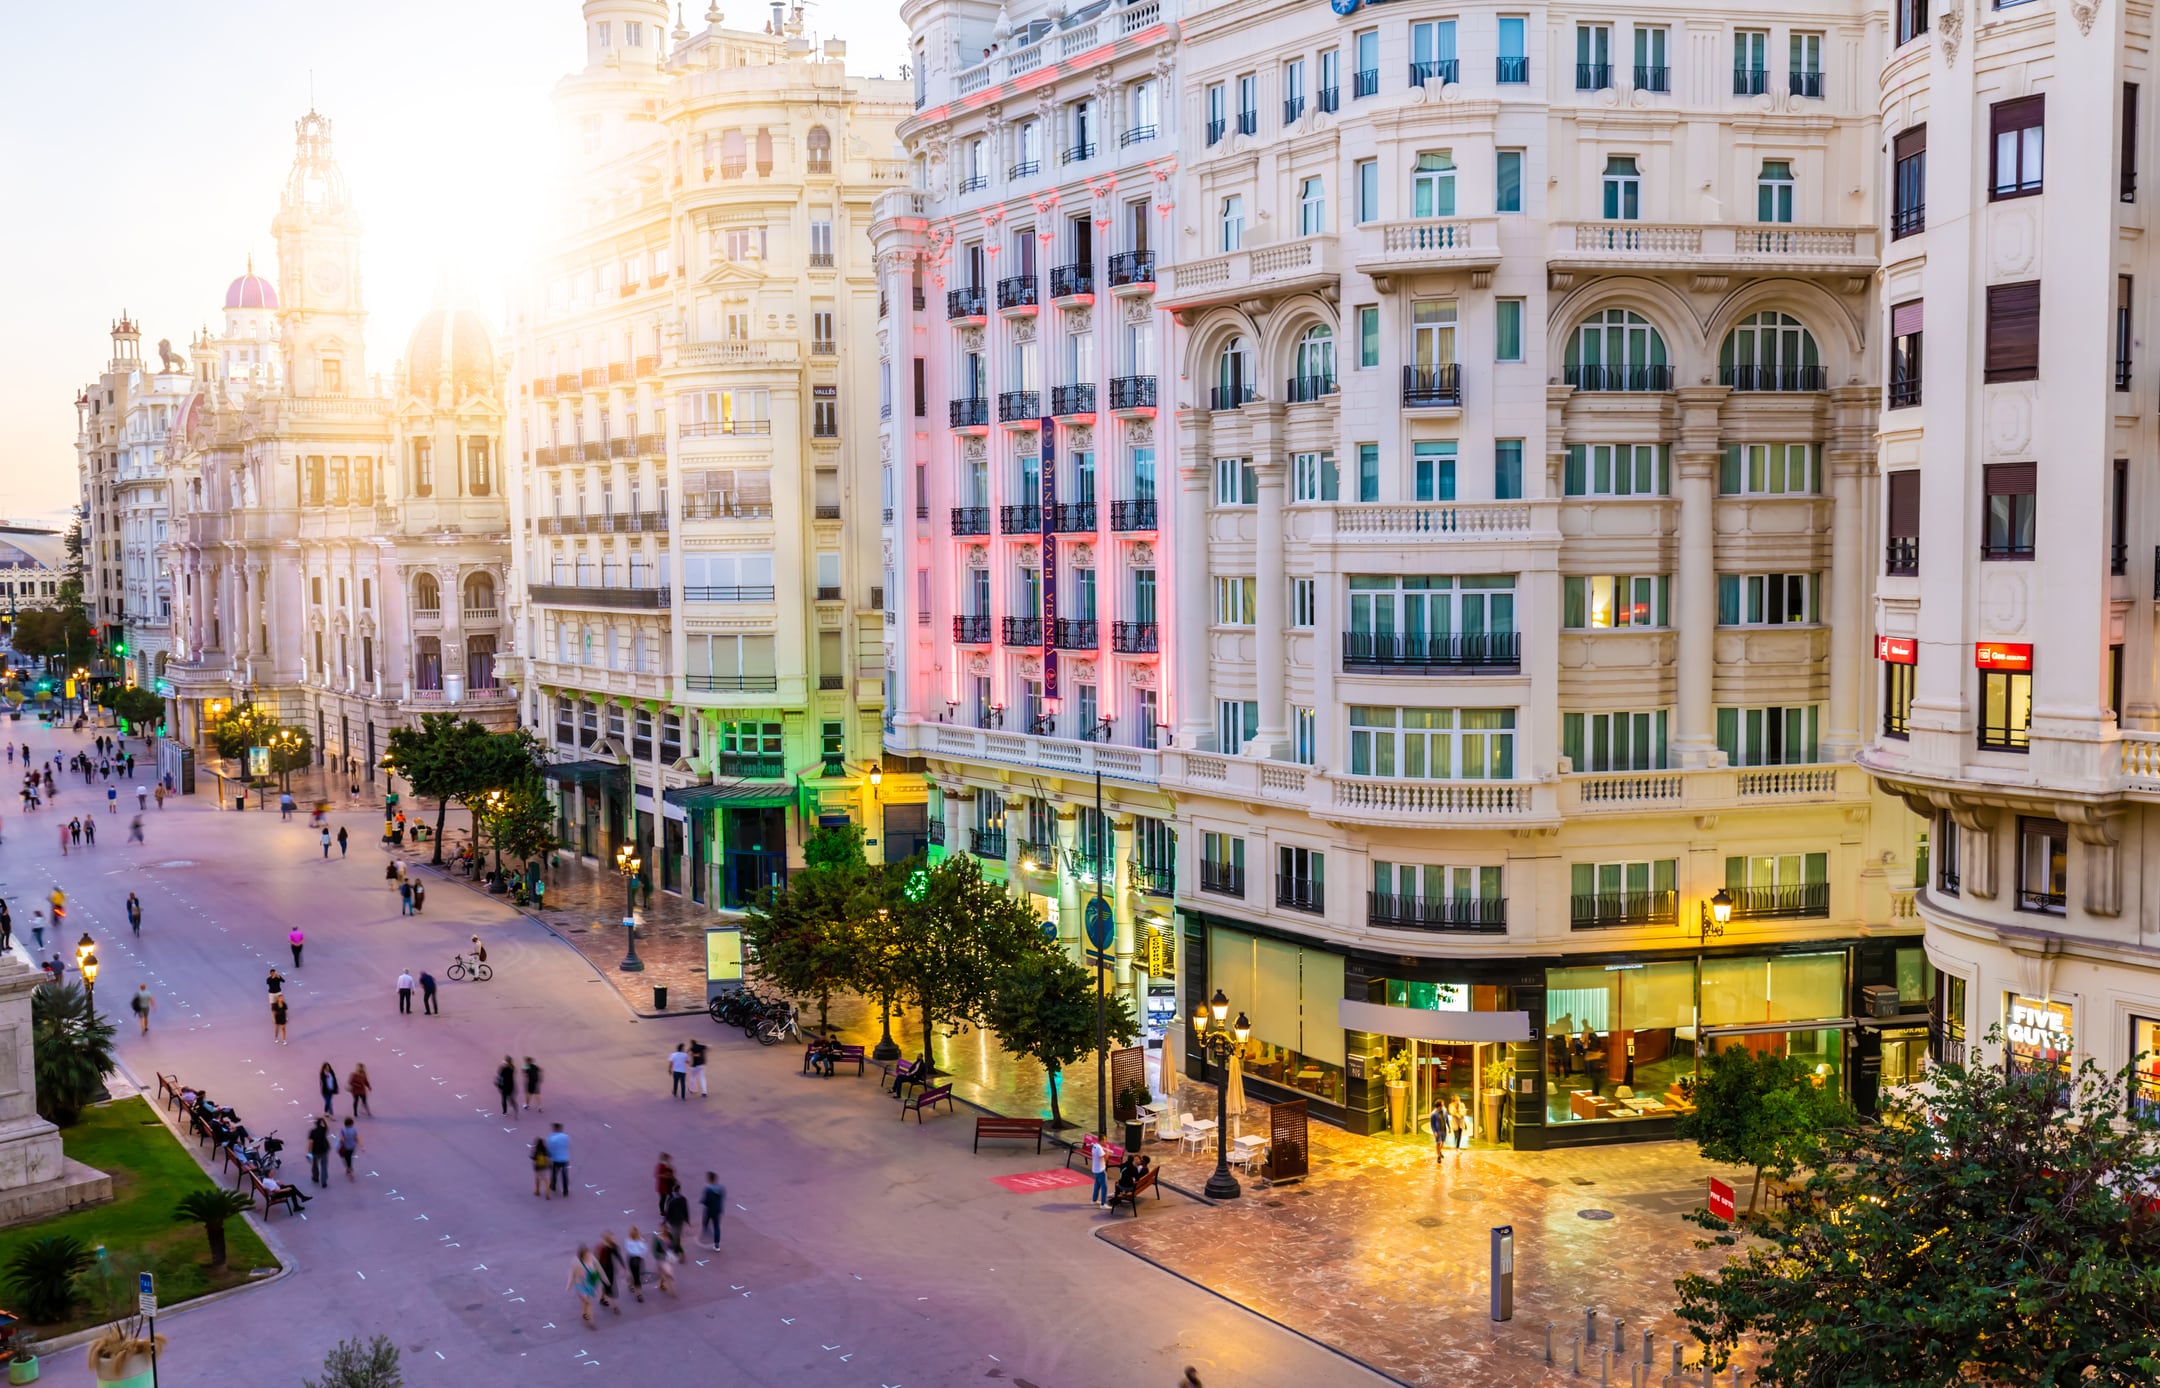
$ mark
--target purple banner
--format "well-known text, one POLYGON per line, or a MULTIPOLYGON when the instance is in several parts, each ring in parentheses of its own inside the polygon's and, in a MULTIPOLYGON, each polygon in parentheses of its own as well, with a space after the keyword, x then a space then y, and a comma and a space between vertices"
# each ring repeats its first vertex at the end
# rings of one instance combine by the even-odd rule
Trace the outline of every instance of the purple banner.
POLYGON ((1059 700, 1058 668, 1055 635, 1058 607, 1058 572, 1054 514, 1057 502, 1056 473, 1055 420, 1052 416, 1040 418, 1040 510, 1043 602, 1042 625, 1044 687, 1046 702, 1059 700))

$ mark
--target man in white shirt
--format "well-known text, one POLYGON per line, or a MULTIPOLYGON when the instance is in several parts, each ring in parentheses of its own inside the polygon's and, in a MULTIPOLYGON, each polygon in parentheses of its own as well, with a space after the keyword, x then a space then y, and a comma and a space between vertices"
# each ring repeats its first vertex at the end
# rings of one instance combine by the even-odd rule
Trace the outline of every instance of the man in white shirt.
POLYGON ((673 1097, 686 1101, 687 1093, 686 1083, 689 1065, 687 1052, 684 1046, 679 1043, 668 1058, 673 1097))
POLYGON ((397 980, 399 1011, 408 1015, 412 1012, 411 1003, 414 980, 409 969, 402 970, 397 980))

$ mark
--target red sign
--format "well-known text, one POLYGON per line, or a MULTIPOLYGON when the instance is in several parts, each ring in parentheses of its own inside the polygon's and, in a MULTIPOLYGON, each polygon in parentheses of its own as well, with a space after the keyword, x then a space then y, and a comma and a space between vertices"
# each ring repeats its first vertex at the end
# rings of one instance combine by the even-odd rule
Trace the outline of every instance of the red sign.
POLYGON ((1916 638, 1895 638, 1879 635, 1877 639, 1877 658, 1881 661, 1911 665, 1916 665, 1916 638))
POLYGON ((2030 672, 2032 665, 2032 648, 2030 644, 2012 643, 1980 642, 1975 645, 1975 668, 1983 670, 2030 672))
POLYGON ((1735 1200, 1733 1188, 1725 1183, 1712 1177, 1709 1182, 1709 1213, 1716 1218, 1731 1222, 1735 1216, 1735 1200))

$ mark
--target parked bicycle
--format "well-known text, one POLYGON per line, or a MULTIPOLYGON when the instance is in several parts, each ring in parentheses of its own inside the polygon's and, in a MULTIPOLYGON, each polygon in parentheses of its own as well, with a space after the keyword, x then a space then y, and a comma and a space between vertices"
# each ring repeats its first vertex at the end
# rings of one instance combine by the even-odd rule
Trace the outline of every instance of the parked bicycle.
POLYGON ((487 981, 492 978, 492 967, 485 962, 460 954, 454 956, 446 972, 448 978, 453 981, 461 981, 469 979, 473 981, 487 981))

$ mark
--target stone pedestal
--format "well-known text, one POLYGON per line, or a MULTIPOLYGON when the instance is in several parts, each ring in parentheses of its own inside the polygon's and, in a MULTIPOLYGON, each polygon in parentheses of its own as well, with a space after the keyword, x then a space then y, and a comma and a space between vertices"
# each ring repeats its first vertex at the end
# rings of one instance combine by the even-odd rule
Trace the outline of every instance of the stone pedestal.
POLYGON ((64 1157, 59 1129, 36 1113, 30 995, 44 978, 18 946, 0 955, 0 1226, 29 1222, 113 1198, 110 1177, 64 1157))

